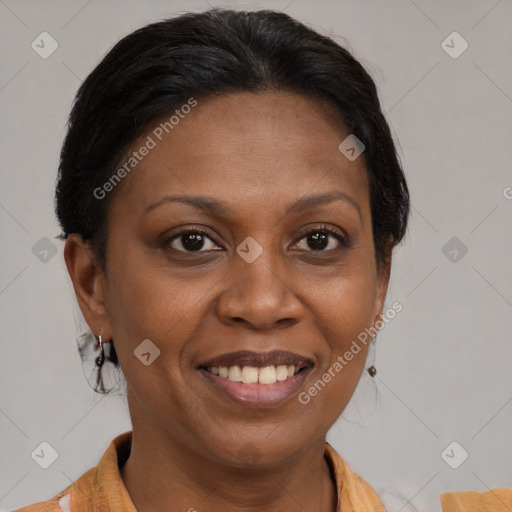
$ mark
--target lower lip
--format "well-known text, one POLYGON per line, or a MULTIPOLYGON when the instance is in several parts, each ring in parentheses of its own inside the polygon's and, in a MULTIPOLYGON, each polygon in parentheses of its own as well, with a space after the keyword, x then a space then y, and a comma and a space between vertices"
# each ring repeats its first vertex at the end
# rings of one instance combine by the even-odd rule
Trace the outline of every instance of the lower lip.
POLYGON ((230 399, 237 404, 252 407, 258 407, 275 406, 285 401, 295 394, 300 388, 314 367, 308 367, 295 375, 283 381, 278 381, 273 384, 245 384, 241 382, 235 382, 213 374, 200 367, 199 371, 215 389, 221 392, 223 396, 230 399))

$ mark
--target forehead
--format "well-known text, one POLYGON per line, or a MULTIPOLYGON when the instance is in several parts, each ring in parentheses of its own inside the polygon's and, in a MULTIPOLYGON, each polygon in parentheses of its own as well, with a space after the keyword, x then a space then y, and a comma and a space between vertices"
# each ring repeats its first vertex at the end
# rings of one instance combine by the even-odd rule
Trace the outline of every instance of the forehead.
POLYGON ((144 146, 151 147, 126 177, 113 201, 113 209, 130 209, 130 215, 140 215, 147 206, 166 194, 206 195, 216 197, 222 202, 247 206, 260 203, 287 203, 309 193, 319 193, 334 189, 341 190, 361 202, 368 202, 368 184, 365 164, 363 156, 351 162, 338 150, 338 146, 349 134, 337 114, 325 103, 293 93, 278 92, 227 94, 203 100, 198 98, 195 106, 165 116, 150 126, 146 132, 131 148, 127 157, 144 146))

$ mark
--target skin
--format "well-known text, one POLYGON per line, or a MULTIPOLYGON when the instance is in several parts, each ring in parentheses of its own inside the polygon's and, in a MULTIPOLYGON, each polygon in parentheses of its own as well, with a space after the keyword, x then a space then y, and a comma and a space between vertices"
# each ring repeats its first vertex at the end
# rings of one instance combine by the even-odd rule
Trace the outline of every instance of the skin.
MULTIPOLYGON (((381 315, 388 284, 390 261, 377 269, 373 243, 368 181, 363 156, 350 162, 337 148, 348 132, 328 106, 314 99, 283 92, 229 94, 202 100, 138 165, 117 189, 108 212, 107 272, 101 273, 87 244, 76 233, 67 239, 64 256, 82 313, 92 331, 114 341, 127 384, 133 435, 131 455, 122 470, 122 477, 138 512, 196 509, 201 512, 222 510, 237 511, 336 511, 336 492, 324 454, 326 434, 348 404, 364 368, 366 346, 305 406, 294 396, 280 405, 258 409, 240 406, 218 395, 195 368, 201 362, 233 350, 288 350, 312 358, 316 366, 299 392, 306 390, 326 372, 365 328, 372 327, 381 315), (167 195, 206 196, 222 203, 230 210, 220 216, 179 202, 167 202, 145 213, 145 208, 167 195), (328 248, 313 251, 306 234, 323 224, 348 237, 347 248, 330 235, 328 248), (357 206, 346 200, 336 200, 291 213, 287 209, 303 197, 336 191, 349 195, 357 206), (197 227, 208 229, 202 252, 186 252, 181 237, 165 244, 176 233, 197 227), (145 367, 132 353, 144 339, 150 339, 162 351, 152 364, 145 367), (235 252, 238 245, 250 235, 262 246, 263 253, 250 265, 235 252), (259 460, 250 462, 242 456, 250 443, 259 460)), ((151 130, 130 148, 139 148, 151 130)))

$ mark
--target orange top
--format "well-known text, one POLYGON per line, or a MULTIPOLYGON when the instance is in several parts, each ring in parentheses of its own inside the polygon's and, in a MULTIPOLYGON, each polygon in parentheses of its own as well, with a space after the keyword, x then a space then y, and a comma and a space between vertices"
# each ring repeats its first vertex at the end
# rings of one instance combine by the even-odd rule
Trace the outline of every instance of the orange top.
POLYGON ((448 492, 441 495, 441 504, 443 512, 508 512, 512 511, 512 489, 499 488, 480 493, 472 491, 454 492, 448 492))
MULTIPOLYGON (((50 500, 25 507, 13 512, 137 512, 124 485, 119 468, 123 466, 129 456, 131 444, 132 431, 117 436, 110 444, 97 465, 86 472, 73 483, 50 500)), ((336 486, 338 499, 337 512, 385 512, 384 506, 376 493, 363 479, 353 472, 342 458, 329 443, 325 443, 324 455, 331 468, 336 486)), ((495 489, 485 493, 468 492, 456 493, 446 493, 441 496, 442 512, 512 512, 512 490, 495 489)))

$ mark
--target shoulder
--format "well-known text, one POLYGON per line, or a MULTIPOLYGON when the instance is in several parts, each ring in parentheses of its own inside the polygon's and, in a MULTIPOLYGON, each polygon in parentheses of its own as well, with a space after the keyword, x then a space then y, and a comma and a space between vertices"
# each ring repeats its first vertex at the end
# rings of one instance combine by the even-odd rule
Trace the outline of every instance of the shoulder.
MULTIPOLYGON (((344 512, 385 512, 384 506, 378 495, 366 481, 351 470, 349 466, 329 443, 325 443, 325 457, 330 463, 335 477, 338 494, 338 507, 344 512)), ((440 495, 441 508, 443 512, 472 512, 476 511, 495 512, 512 512, 512 489, 504 488, 495 488, 484 492, 467 491, 455 492, 446 492, 440 495)))
POLYGON ((113 506, 122 505, 128 510, 134 510, 124 487, 119 470, 119 466, 127 457, 130 449, 131 437, 131 432, 126 432, 113 439, 97 465, 86 472, 65 489, 49 500, 40 502, 18 509, 12 512, 68 512, 72 511, 89 512, 97 512, 96 505, 101 504, 106 509, 110 510, 113 506))
POLYGON ((49 500, 42 502, 35 503, 31 505, 18 509, 12 512, 69 512, 69 502, 70 494, 66 494, 67 489, 53 498, 49 500))
POLYGON ((336 451, 329 443, 325 443, 325 457, 330 463, 336 483, 338 495, 338 507, 345 512, 365 512, 370 510, 373 512, 386 512, 383 504, 378 495, 374 490, 364 479, 354 472, 351 469, 347 463, 336 451))
POLYGON ((512 512, 512 489, 496 488, 485 492, 466 491, 458 492, 448 492, 441 494, 440 498, 442 511, 445 512, 469 512, 474 511, 497 512, 512 512))
POLYGON ((90 469, 69 486, 52 498, 46 501, 35 503, 13 511, 14 512, 70 512, 70 502, 71 498, 75 493, 76 489, 80 489, 80 495, 88 495, 92 492, 94 479, 98 469, 95 467, 90 469))

